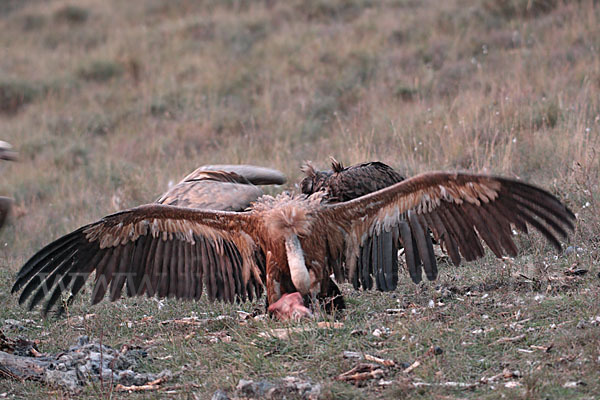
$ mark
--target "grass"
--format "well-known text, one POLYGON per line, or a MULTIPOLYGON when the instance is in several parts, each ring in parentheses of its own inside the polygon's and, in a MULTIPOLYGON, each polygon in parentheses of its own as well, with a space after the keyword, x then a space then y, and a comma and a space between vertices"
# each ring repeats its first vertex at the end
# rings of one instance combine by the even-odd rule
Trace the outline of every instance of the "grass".
MULTIPOLYGON (((5 303, 0 319, 33 319, 22 331, 4 333, 40 339, 42 351, 60 351, 84 333, 114 346, 128 343, 150 347, 145 370, 188 367, 169 384, 180 387, 170 396, 207 398, 219 387, 231 393, 240 378, 262 380, 293 375, 322 384, 324 398, 443 398, 593 398, 599 391, 600 357, 598 326, 591 323, 600 313, 598 266, 600 141, 600 10, 594 1, 384 1, 198 2, 185 0, 132 2, 85 0, 76 4, 54 0, 45 2, 10 2, 0 9, 0 43, 6 56, 0 58, 0 136, 20 151, 20 162, 1 164, 0 194, 15 197, 16 217, 2 232, 0 299, 5 303), (262 304, 229 305, 168 301, 159 309, 155 300, 133 299, 90 307, 85 293, 70 309, 70 320, 42 321, 37 312, 27 313, 8 292, 15 273, 27 258, 52 239, 111 212, 155 199, 169 184, 203 163, 254 163, 281 169, 295 183, 302 160, 309 159, 324 167, 330 154, 347 164, 377 158, 409 175, 433 169, 458 169, 516 176, 547 188, 566 202, 578 216, 577 230, 567 243, 583 251, 555 257, 538 236, 521 240, 522 256, 509 263, 490 258, 458 268, 447 266, 436 284, 414 287, 405 275, 394 294, 345 291, 349 305, 340 330, 312 329, 285 340, 259 337, 257 332, 288 325, 268 320, 239 321, 236 311, 262 308, 262 304), (347 349, 407 363, 422 362, 410 375, 394 369, 384 378, 393 384, 380 387, 375 380, 360 388, 332 379, 356 364, 341 355, 347 349), (506 388, 504 379, 465 390, 437 385, 446 382, 476 383, 506 370, 519 370, 518 387, 506 388), (195 328, 157 324, 167 319, 193 314, 232 317, 195 328), (573 264, 590 271, 582 277, 566 277, 563 272, 573 264), (440 356, 427 356, 427 350, 435 344, 445 350, 440 356), (375 337, 372 331, 390 329, 387 336, 375 337), (90 313, 96 316, 80 322, 77 317, 90 313), (496 341, 526 335, 517 342, 496 341), (564 388, 567 381, 587 384, 564 388), (550 346, 548 353, 529 346, 550 346), (399 313, 387 314, 388 308, 401 308, 399 313), (433 384, 415 388, 415 381, 433 384)), ((67 395, 38 384, 0 380, 0 394, 22 398, 67 395)), ((82 398, 110 397, 110 392, 98 386, 86 388, 82 398)))

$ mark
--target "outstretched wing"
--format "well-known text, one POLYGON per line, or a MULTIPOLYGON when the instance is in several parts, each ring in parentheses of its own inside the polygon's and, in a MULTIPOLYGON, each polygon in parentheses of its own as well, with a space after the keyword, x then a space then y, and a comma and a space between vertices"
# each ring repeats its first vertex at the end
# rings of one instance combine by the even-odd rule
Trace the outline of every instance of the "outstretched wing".
MULTIPOLYGON (((574 230, 575 215, 554 196, 543 189, 515 180, 499 177, 462 173, 433 172, 422 174, 373 193, 344 203, 326 205, 322 214, 327 224, 339 225, 338 221, 349 221, 350 226, 346 243, 347 278, 356 284, 359 278, 356 267, 359 247, 371 236, 398 226, 405 251, 406 260, 413 282, 421 281, 420 259, 429 280, 437 278, 437 268, 431 242, 426 240, 427 229, 431 230, 456 265, 461 262, 461 254, 468 262, 484 255, 481 239, 489 246, 497 257, 507 254, 514 257, 518 250, 512 239, 512 226, 527 234, 529 224, 538 230, 560 251, 561 247, 558 236, 567 237, 567 230, 574 230)), ((385 271, 381 278, 391 283, 392 272, 385 271)))
POLYGON ((218 171, 231 172, 243 177, 248 180, 251 184, 258 185, 265 185, 276 184, 280 185, 285 183, 286 179, 282 172, 274 169, 251 165, 226 165, 207 165, 200 167, 185 178, 183 179, 193 179, 194 175, 203 171, 218 171))
POLYGON ((19 300, 20 305, 31 297, 30 310, 46 298, 44 315, 55 306, 64 291, 74 296, 79 292, 92 272, 95 272, 95 284, 92 294, 92 304, 98 303, 109 290, 111 301, 118 300, 125 285, 127 296, 141 295, 199 299, 205 286, 209 298, 232 302, 237 299, 243 300, 261 295, 265 271, 262 251, 255 237, 254 217, 250 214, 188 209, 155 204, 151 204, 112 214, 94 223, 82 227, 73 232, 54 241, 35 254, 19 271, 12 293, 22 290, 19 300))
POLYGON ((161 196, 156 202, 162 204, 190 208, 230 211, 243 211, 254 201, 263 195, 263 191, 254 184, 285 184, 285 178, 282 173, 276 170, 248 165, 208 165, 198 168, 161 196))

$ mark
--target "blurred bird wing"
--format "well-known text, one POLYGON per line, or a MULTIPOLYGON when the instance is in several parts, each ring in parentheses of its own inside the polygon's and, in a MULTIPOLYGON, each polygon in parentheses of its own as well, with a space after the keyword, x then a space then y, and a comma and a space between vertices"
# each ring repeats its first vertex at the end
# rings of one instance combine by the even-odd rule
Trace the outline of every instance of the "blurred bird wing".
POLYGON ((202 166, 197 169, 184 178, 184 181, 196 179, 204 172, 209 171, 221 171, 235 174, 244 178, 249 182, 255 185, 263 185, 276 184, 280 185, 286 183, 286 178, 283 173, 277 170, 269 168, 251 165, 229 165, 226 164, 222 165, 208 165, 202 166))
POLYGON ((12 206, 13 201, 11 198, 0 196, 0 229, 3 226, 10 213, 12 206))
POLYGON ((95 284, 92 294, 92 304, 99 302, 109 290, 111 301, 118 300, 125 285, 128 297, 142 295, 191 299, 200 299, 204 285, 210 299, 229 301, 250 299, 261 294, 265 270, 263 257, 256 236, 256 220, 252 214, 189 209, 155 204, 150 204, 116 213, 81 228, 52 242, 33 256, 22 268, 12 289, 12 293, 23 289, 18 302, 22 303, 31 297, 30 310, 47 297, 44 315, 57 304, 63 292, 69 292, 74 296, 80 291, 91 273, 95 271, 95 284))
POLYGON ((0 140, 0 159, 4 160, 15 161, 18 159, 18 154, 15 150, 14 152, 12 145, 7 142, 3 141, 0 140))
POLYGON ((540 231, 559 251, 561 247, 556 235, 566 237, 568 230, 574 230, 575 215, 553 195, 544 190, 522 182, 500 177, 463 173, 432 172, 419 175, 389 187, 347 202, 325 205, 322 213, 325 223, 332 226, 331 230, 343 222, 346 230, 346 277, 352 282, 361 271, 357 271, 358 248, 370 237, 395 226, 400 226, 400 236, 405 248, 405 255, 411 276, 420 268, 417 255, 422 258, 425 271, 430 279, 435 279, 437 272, 434 255, 430 243, 425 239, 430 229, 457 266, 460 262, 462 255, 468 262, 484 255, 481 239, 489 246, 496 256, 500 257, 505 254, 516 256, 517 249, 512 239, 512 226, 526 233, 528 224, 540 231))
POLYGON ((160 197, 156 203, 189 208, 231 211, 243 211, 253 202, 257 200, 264 193, 261 189, 253 184, 257 182, 261 184, 284 183, 286 178, 278 171, 265 168, 245 165, 218 165, 214 166, 203 166, 194 171, 160 197))

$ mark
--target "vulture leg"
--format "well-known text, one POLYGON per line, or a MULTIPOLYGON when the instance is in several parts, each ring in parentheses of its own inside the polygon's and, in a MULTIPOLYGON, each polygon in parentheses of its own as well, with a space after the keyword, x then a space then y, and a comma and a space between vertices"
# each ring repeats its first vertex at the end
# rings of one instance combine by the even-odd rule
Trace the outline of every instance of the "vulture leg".
POLYGON ((346 308, 344 299, 341 292, 339 288, 333 280, 329 277, 322 282, 322 288, 321 293, 317 296, 318 300, 322 303, 323 307, 327 313, 331 314, 335 311, 340 311, 346 308))

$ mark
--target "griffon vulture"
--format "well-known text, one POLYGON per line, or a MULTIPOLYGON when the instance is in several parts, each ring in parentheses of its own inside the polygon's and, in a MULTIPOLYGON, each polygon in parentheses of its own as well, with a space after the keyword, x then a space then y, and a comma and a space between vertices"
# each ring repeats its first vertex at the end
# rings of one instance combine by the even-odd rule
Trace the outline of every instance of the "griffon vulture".
MULTIPOLYGON (((537 229, 560 251, 561 246, 557 236, 566 237, 569 229, 574 229, 575 215, 555 197, 547 191, 519 181, 500 177, 463 173, 433 172, 419 175, 370 194, 345 202, 329 204, 320 192, 309 196, 284 194, 260 197, 247 212, 218 211, 159 204, 147 204, 104 217, 56 240, 37 252, 19 271, 12 292, 22 291, 18 302, 22 303, 31 297, 30 310, 46 298, 44 314, 56 306, 64 290, 76 296, 92 272, 96 274, 91 303, 98 303, 108 291, 111 301, 119 299, 124 288, 128 296, 142 295, 188 299, 200 299, 204 288, 209 298, 232 302, 257 296, 266 288, 269 311, 281 318, 307 314, 301 299, 329 293, 330 273, 335 273, 336 279, 356 282, 359 247, 371 236, 398 226, 404 236, 414 238, 418 249, 424 249, 424 236, 429 228, 457 265, 463 256, 468 262, 484 255, 483 240, 497 256, 518 254, 512 238, 512 226, 526 233, 529 225, 537 229), (330 262, 341 258, 345 254, 345 264, 330 262)), ((385 280, 393 274, 384 273, 385 280)))
MULTIPOLYGON (((305 175, 300 184, 301 191, 305 194, 309 195, 319 191, 325 191, 328 202, 332 203, 348 201, 390 186, 406 179, 391 167, 381 162, 367 162, 345 167, 332 157, 331 162, 332 170, 324 171, 317 170, 309 161, 300 169, 305 175)), ((358 279, 353 281, 356 290, 361 286, 365 289, 372 289, 374 275, 377 290, 390 291, 396 288, 398 276, 398 244, 400 236, 399 226, 394 226, 368 238, 360 248, 357 260, 357 275, 358 279), (386 277, 386 273, 392 275, 386 277)), ((409 271, 416 271, 420 273, 411 276, 416 284, 421 280, 421 269, 418 263, 418 253, 414 252, 417 256, 417 265, 413 265, 409 271)), ((406 258, 412 261, 416 258, 412 254, 406 258)), ((427 235, 426 240, 430 242, 431 238, 427 235)), ((343 260, 334 260, 339 263, 343 260)))

